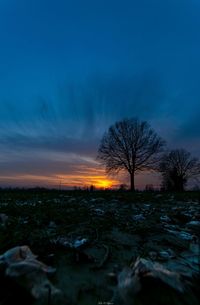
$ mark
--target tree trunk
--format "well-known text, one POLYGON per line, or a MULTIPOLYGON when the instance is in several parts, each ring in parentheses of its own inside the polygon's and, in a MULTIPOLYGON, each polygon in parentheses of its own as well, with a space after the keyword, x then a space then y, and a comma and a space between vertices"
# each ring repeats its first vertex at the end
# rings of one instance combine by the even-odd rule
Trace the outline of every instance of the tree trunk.
POLYGON ((135 176, 133 171, 130 175, 130 181, 131 189, 130 187, 131 191, 135 191, 135 176))

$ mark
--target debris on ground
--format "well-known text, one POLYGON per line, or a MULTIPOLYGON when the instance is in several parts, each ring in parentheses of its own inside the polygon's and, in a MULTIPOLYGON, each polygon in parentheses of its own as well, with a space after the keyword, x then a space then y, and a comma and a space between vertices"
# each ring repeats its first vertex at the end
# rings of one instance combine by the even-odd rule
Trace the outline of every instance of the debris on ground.
POLYGON ((183 299, 185 304, 198 304, 198 299, 193 296, 190 284, 184 274, 179 273, 169 269, 158 263, 155 263, 145 259, 138 258, 132 268, 128 267, 124 268, 118 277, 118 283, 112 302, 117 305, 126 305, 143 304, 147 305, 154 304, 160 305, 169 304, 173 305, 178 304, 183 304, 183 299))
MULTIPOLYGON (((9 280, 12 280, 12 283, 16 283, 16 287, 19 286, 29 293, 32 297, 36 299, 51 298, 55 296, 60 294, 60 291, 52 285, 47 276, 47 275, 55 272, 54 268, 49 267, 36 259, 37 256, 33 254, 28 246, 18 246, 7 251, 0 256, 0 276, 9 280)), ((10 294, 13 294, 9 287, 7 287, 10 294)))
POLYGON ((145 220, 145 216, 144 218, 143 214, 138 214, 136 215, 135 215, 132 217, 134 221, 141 221, 145 220))
POLYGON ((8 217, 9 218, 6 214, 2 213, 0 213, 0 226, 5 227, 8 221, 8 217))
POLYGON ((196 297, 198 293, 197 282, 200 267, 199 230, 200 214, 199 193, 187 192, 178 194, 139 192, 121 192, 107 191, 103 192, 69 191, 11 191, 0 192, 0 253, 5 253, 0 256, 0 305, 12 305, 17 301, 22 305, 40 305, 40 301, 44 298, 44 305, 54 305, 50 285, 52 285, 52 291, 59 289, 65 297, 61 302, 56 301, 55 305, 85 305, 89 305, 112 302, 113 293, 119 286, 117 279, 126 286, 133 278, 137 280, 133 290, 137 291, 142 285, 142 292, 143 298, 131 298, 130 303, 134 301, 134 305, 157 305, 163 304, 186 305, 196 305, 196 297), (21 297, 26 293, 32 298, 22 302, 21 297), (149 304, 146 295, 153 301, 149 304), (134 264, 139 256, 140 263, 134 264), (125 266, 129 269, 128 274, 124 270, 125 266), (13 298, 7 297, 12 291, 13 298), (123 275, 128 281, 123 282, 123 275), (170 284, 175 283, 175 290, 170 284), (39 259, 33 253, 38 253, 39 259), (29 285, 34 278, 34 284, 29 285), (35 296, 41 296, 38 301, 35 296), (25 244, 29 246, 17 247, 25 244), (52 300, 48 301, 51 294, 52 300))
POLYGON ((56 245, 62 246, 66 248, 76 249, 81 248, 81 247, 86 245, 88 243, 88 239, 79 237, 78 238, 73 240, 69 238, 62 236, 57 237, 56 239, 52 240, 52 243, 56 245))

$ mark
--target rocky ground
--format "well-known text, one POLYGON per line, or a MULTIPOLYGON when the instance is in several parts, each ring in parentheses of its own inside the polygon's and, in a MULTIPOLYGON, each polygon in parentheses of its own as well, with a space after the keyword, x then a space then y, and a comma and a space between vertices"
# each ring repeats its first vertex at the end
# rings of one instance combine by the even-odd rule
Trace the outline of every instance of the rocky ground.
POLYGON ((200 264, 198 234, 200 226, 200 194, 192 192, 177 194, 138 192, 134 194, 127 192, 49 192, 41 191, 0 191, 0 305, 9 305, 18 299, 20 304, 100 304, 142 304, 189 304, 193 305, 198 304, 197 297, 200 264), (25 245, 29 247, 20 247, 25 245))

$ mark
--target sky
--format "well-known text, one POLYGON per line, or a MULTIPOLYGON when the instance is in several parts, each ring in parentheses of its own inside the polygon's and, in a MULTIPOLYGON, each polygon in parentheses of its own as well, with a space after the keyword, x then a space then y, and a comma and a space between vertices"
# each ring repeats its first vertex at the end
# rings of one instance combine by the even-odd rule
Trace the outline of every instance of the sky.
MULTIPOLYGON (((126 181, 126 175, 107 177, 104 170, 96 159, 99 144, 103 134, 114 121, 129 117, 137 117, 141 120, 147 120, 160 136, 166 140, 169 148, 185 148, 195 156, 200 158, 200 72, 200 0, 106 0, 72 0, 0 0, 0 186, 24 186, 67 187, 94 185, 98 187, 110 187, 126 181)), ((159 178, 157 174, 142 173, 136 177, 136 188, 142 188, 149 183, 153 183, 155 187, 159 186, 159 178)))

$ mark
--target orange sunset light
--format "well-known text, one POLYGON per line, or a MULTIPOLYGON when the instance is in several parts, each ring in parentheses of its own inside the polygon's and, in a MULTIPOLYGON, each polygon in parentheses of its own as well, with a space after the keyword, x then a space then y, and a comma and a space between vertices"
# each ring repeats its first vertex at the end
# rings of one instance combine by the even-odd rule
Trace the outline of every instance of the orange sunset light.
POLYGON ((113 182, 107 179, 100 179, 96 181, 95 180, 94 186, 97 188, 111 188, 113 186, 113 182))
POLYGON ((101 174, 103 173, 96 173, 96 175, 92 172, 91 174, 91 172, 87 174, 78 173, 80 174, 73 174, 63 175, 59 175, 60 180, 62 181, 62 185, 66 187, 70 187, 74 186, 83 187, 83 186, 88 187, 92 185, 96 188, 101 189, 105 189, 114 187, 119 184, 119 181, 117 180, 107 178, 106 175, 101 174))

